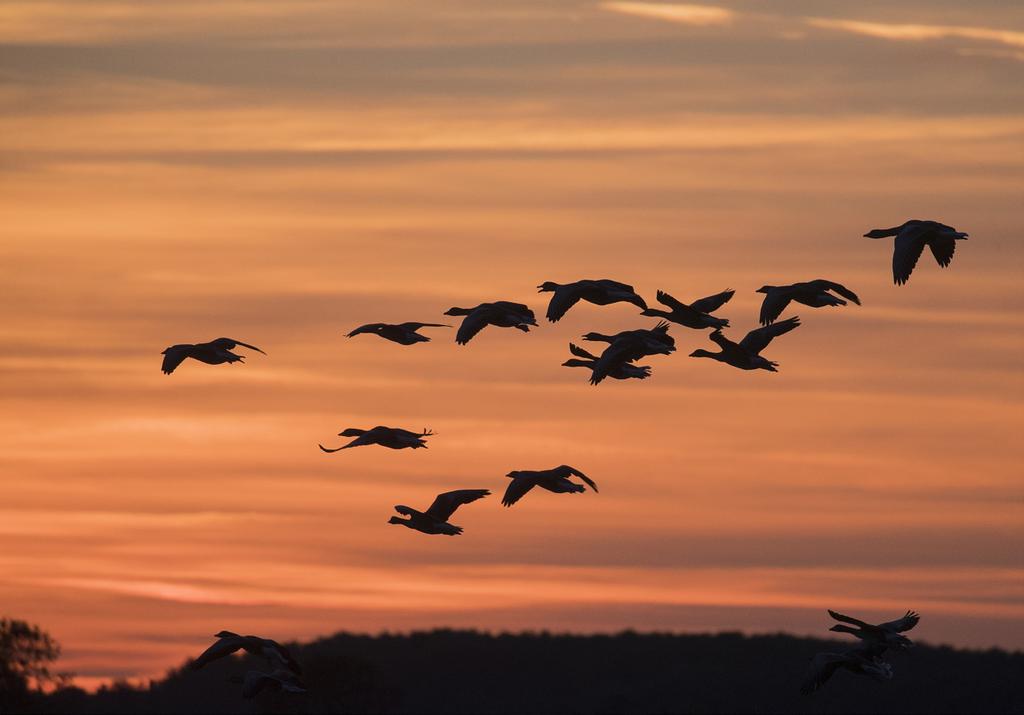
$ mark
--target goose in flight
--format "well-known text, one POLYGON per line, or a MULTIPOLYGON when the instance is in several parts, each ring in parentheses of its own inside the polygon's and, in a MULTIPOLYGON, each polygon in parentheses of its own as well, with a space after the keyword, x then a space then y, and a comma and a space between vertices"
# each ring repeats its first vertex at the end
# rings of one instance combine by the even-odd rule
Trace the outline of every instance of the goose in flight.
POLYGON ((860 306, 860 300, 856 294, 841 284, 823 279, 816 279, 811 281, 798 283, 787 286, 764 285, 756 291, 765 294, 760 313, 760 321, 763 326, 775 322, 791 301, 816 308, 827 306, 840 306, 847 305, 846 301, 833 295, 828 291, 832 291, 860 306))
POLYGON ((306 693, 306 689, 295 674, 287 670, 277 669, 270 673, 253 670, 247 671, 244 677, 233 675, 228 678, 228 682, 242 684, 242 698, 251 699, 267 688, 292 693, 306 693))
POLYGON ((895 620, 875 625, 829 610, 829 615, 834 619, 843 623, 855 626, 837 624, 831 627, 830 631, 847 633, 855 636, 865 642, 871 652, 879 655, 889 648, 905 649, 913 646, 913 642, 901 633, 913 629, 921 618, 916 612, 908 610, 904 616, 895 620))
POLYGON ((241 346, 265 354, 262 350, 252 345, 228 338, 222 337, 206 343, 173 345, 163 351, 162 372, 169 375, 187 358, 191 358, 201 362, 213 365, 227 363, 244 362, 244 356, 229 352, 237 346, 241 346))
POLYGON ((507 488, 502 500, 504 506, 509 507, 516 503, 535 486, 557 493, 576 493, 585 491, 585 486, 568 480, 570 476, 577 476, 592 488, 594 492, 598 491, 596 483, 580 471, 568 465, 562 465, 552 469, 536 471, 523 470, 509 472, 506 476, 512 479, 507 488))
POLYGON ((854 649, 838 653, 823 652, 815 655, 801 685, 801 693, 807 695, 821 688, 837 670, 844 669, 856 674, 864 675, 878 681, 890 680, 893 674, 891 665, 884 661, 880 657, 871 655, 865 651, 854 649))
POLYGON ((426 448, 425 438, 435 434, 430 430, 424 429, 420 434, 399 428, 377 426, 367 430, 356 428, 348 428, 339 433, 338 436, 351 437, 357 438, 340 447, 332 449, 327 448, 320 444, 320 449, 328 454, 349 448, 377 444, 391 449, 418 448, 426 448))
POLYGON ((242 636, 233 632, 222 630, 214 636, 219 639, 192 662, 192 669, 200 669, 208 663, 231 654, 239 650, 244 650, 248 653, 264 657, 271 665, 284 667, 294 673, 302 673, 301 667, 284 646, 273 640, 251 635, 242 636))
POLYGON ((451 327, 450 325, 418 322, 408 322, 399 324, 371 323, 359 327, 348 333, 347 337, 351 338, 360 334, 375 334, 384 339, 404 345, 410 345, 420 342, 430 342, 430 338, 417 332, 420 328, 429 327, 451 327))
POLYGON ((720 293, 697 300, 688 305, 683 303, 664 291, 659 290, 656 295, 658 301, 671 309, 667 311, 659 309, 647 309, 643 311, 642 315, 653 317, 659 317, 693 329, 716 328, 729 328, 729 320, 709 315, 731 299, 735 292, 732 288, 720 293))
POLYGON ((591 280, 586 279, 563 285, 547 281, 538 286, 538 292, 554 292, 545 315, 550 322, 557 322, 581 299, 600 306, 621 302, 631 303, 646 311, 647 306, 642 297, 637 294, 632 286, 608 279, 591 280))
POLYGON ((403 505, 397 505, 393 508, 399 513, 410 518, 404 519, 394 516, 389 519, 389 524, 399 524, 426 534, 460 535, 463 531, 462 527, 447 522, 459 506, 470 503, 489 495, 490 491, 486 489, 462 489, 439 494, 429 508, 424 513, 403 505))
POLYGON ((709 338, 721 347, 721 352, 713 353, 703 349, 698 349, 691 353, 690 357, 706 357, 746 370, 764 369, 773 372, 777 372, 778 363, 770 361, 760 355, 773 339, 794 329, 800 325, 799 317, 793 317, 749 332, 738 344, 728 339, 717 329, 710 334, 709 338))
POLYGON ((583 335, 583 340, 607 342, 609 346, 604 350, 592 369, 591 384, 596 385, 613 372, 620 370, 623 365, 650 355, 669 354, 675 351, 675 341, 668 333, 669 322, 662 321, 653 329, 641 329, 621 332, 613 336, 592 332, 583 335))
POLYGON ((968 233, 956 231, 953 227, 935 221, 925 220, 909 220, 899 226, 885 229, 874 229, 863 235, 868 238, 877 239, 896 236, 892 265, 894 282, 898 285, 906 284, 925 246, 929 247, 935 259, 942 268, 947 267, 951 261, 955 252, 956 240, 967 240, 968 233))
POLYGON ((530 326, 538 326, 533 312, 527 305, 506 301, 498 301, 493 303, 483 303, 473 308, 462 308, 454 307, 445 312, 445 315, 465 317, 457 332, 456 339, 457 344, 465 345, 485 327, 490 324, 499 327, 513 327, 527 333, 530 326))
MULTIPOLYGON (((620 362, 611 366, 606 376, 620 380, 632 378, 644 379, 650 376, 651 367, 634 365, 627 362, 620 362)), ((599 361, 598 357, 572 343, 568 343, 570 352, 577 357, 566 361, 561 365, 569 367, 586 367, 593 371, 599 361)))

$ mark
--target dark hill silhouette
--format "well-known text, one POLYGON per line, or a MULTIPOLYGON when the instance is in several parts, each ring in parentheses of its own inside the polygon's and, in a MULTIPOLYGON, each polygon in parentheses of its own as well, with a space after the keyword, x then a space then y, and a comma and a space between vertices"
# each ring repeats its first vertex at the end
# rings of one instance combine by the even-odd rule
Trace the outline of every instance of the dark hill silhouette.
POLYGON ((840 672, 818 693, 802 697, 799 685, 810 660, 819 650, 843 650, 849 643, 780 635, 744 636, 739 634, 687 635, 621 633, 617 635, 484 634, 470 631, 439 630, 401 635, 370 636, 342 634, 289 648, 303 666, 307 694, 264 693, 247 702, 227 677, 264 665, 257 657, 225 658, 195 672, 185 665, 141 690, 119 685, 91 695, 68 688, 37 702, 37 712, 71 713, 264 712, 307 713, 343 712, 430 713, 644 713, 793 712, 799 713, 978 712, 1024 712, 1024 653, 961 650, 923 645, 890 655, 896 676, 882 684, 840 672))

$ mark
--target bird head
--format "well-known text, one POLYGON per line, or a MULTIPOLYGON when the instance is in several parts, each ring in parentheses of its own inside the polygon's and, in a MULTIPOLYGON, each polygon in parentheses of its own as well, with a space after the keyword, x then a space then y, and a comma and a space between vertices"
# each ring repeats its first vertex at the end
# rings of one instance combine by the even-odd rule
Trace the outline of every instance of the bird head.
POLYGON ((390 524, 403 524, 407 521, 396 516, 391 516, 388 522, 390 524))
POLYGON ((765 285, 755 291, 756 292, 763 293, 767 294, 774 286, 765 285))
POLYGON ((704 349, 696 349, 688 356, 693 357, 713 357, 713 353, 710 352, 704 349))
POLYGON ((863 235, 865 237, 876 239, 884 238, 893 235, 890 230, 884 229, 873 229, 863 235))
POLYGON ((600 341, 605 340, 609 337, 596 332, 588 332, 582 336, 582 340, 593 341, 600 341))
POLYGON ((520 475, 520 471, 515 470, 506 474, 506 476, 513 479, 519 476, 520 475))
POLYGON ((538 286, 538 292, 552 292, 557 290, 561 286, 551 281, 546 281, 538 286))
POLYGON ((214 637, 219 638, 223 638, 232 637, 236 635, 235 633, 224 630, 219 631, 221 632, 216 633, 214 637))

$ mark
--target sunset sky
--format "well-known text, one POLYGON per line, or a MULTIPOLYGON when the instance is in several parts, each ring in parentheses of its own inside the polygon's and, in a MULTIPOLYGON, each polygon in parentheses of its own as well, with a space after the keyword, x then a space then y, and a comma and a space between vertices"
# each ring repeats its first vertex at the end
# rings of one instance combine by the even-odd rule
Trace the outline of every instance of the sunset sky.
POLYGON ((65 646, 62 664, 87 685, 114 677, 151 678, 201 651, 221 628, 285 639, 442 626, 586 631, 645 630, 826 633, 828 607, 884 619, 919 610, 918 640, 962 646, 1024 648, 1024 286, 1024 4, 979 0, 729 1, 719 5, 563 0, 148 0, 6 0, 0 7, 0 552, 0 613, 42 624, 65 646), (861 295, 863 307, 788 310, 804 323, 764 351, 781 372, 745 372, 686 355, 709 344, 705 333, 674 326, 678 353, 645 359, 653 378, 589 386, 586 372, 560 367, 581 333, 653 326, 633 305, 577 305, 559 324, 547 324, 538 283, 607 277, 631 284, 652 303, 658 288, 688 300, 734 287, 737 296, 721 310, 735 339, 757 325, 758 287, 823 277, 841 282, 861 295), (407 347, 345 332, 365 322, 446 322, 445 309, 499 299, 528 302, 543 324, 530 333, 490 328, 461 348, 451 330, 431 329, 434 342, 407 347), (906 287, 892 285, 891 240, 870 241, 861 234, 911 218, 934 218, 971 233, 945 271, 926 252, 906 287), (489 487, 495 494, 456 513, 463 537, 430 537, 386 524, 395 503, 425 508, 440 490, 489 487), (597 480, 600 494, 532 493, 510 510, 499 505, 508 471, 571 464, 597 480), (169 377, 158 370, 164 347, 225 335, 263 347, 243 365, 210 366, 188 361, 169 377), (433 428, 428 450, 356 449, 326 456, 316 448, 346 427, 433 428))

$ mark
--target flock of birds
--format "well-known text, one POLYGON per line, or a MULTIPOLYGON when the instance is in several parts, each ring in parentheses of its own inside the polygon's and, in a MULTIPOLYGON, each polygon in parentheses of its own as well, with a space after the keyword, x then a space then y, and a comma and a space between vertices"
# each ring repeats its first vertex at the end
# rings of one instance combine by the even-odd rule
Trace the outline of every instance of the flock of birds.
MULTIPOLYGON (((672 354, 677 348, 668 330, 671 323, 698 330, 711 328, 709 339, 719 347, 717 353, 697 348, 689 356, 712 359, 739 369, 777 371, 778 364, 761 355, 772 340, 800 326, 799 317, 779 319, 791 302, 814 308, 861 304, 858 295, 838 282, 819 279, 782 286, 766 285, 756 291, 764 294, 760 314, 760 326, 735 343, 721 332, 731 326, 728 319, 712 315, 734 296, 733 289, 685 303, 659 289, 656 300, 665 308, 650 308, 630 285, 605 279, 560 284, 548 281, 538 286, 539 292, 552 293, 545 317, 556 323, 580 300, 601 306, 625 302, 641 308, 641 315, 661 319, 654 328, 627 330, 610 336, 590 331, 582 340, 607 344, 598 356, 570 342, 571 357, 562 366, 584 367, 591 371, 590 383, 596 385, 608 377, 620 380, 649 378, 651 368, 634 363, 647 356, 672 354)), ((818 689, 840 668, 881 681, 892 678, 892 667, 882 657, 887 650, 909 648, 913 643, 901 633, 915 627, 920 617, 909 610, 900 620, 874 625, 829 610, 829 615, 847 625, 835 625, 829 630, 853 634, 861 643, 841 653, 820 653, 814 657, 801 689, 805 695, 818 689)), ((265 657, 274 668, 272 672, 250 671, 241 679, 243 697, 251 698, 266 688, 289 692, 306 692, 299 679, 301 668, 284 647, 270 639, 221 631, 216 642, 192 663, 195 668, 240 650, 265 657)), ((967 234, 935 221, 910 220, 894 228, 869 230, 865 238, 896 237, 892 265, 894 283, 905 285, 926 245, 942 268, 950 264, 957 240, 967 239, 967 234)), ((488 489, 460 489, 439 494, 425 512, 398 504, 394 511, 407 518, 391 517, 389 523, 432 535, 460 535, 462 528, 449 522, 457 508, 491 495, 488 489)), ((463 318, 454 338, 457 344, 466 345, 487 326, 513 328, 526 332, 537 325, 533 311, 524 304, 497 300, 470 308, 452 307, 444 314, 463 318)), ((556 493, 582 493, 588 486, 597 493, 596 482, 575 467, 561 465, 548 470, 513 470, 501 503, 510 508, 535 487, 556 493)), ((163 351, 162 371, 169 375, 187 358, 214 365, 244 362, 244 356, 231 352, 239 346, 266 354, 257 347, 227 337, 204 343, 174 345, 163 351)), ((328 454, 360 446, 378 445, 390 449, 425 448, 431 430, 414 431, 378 425, 370 429, 346 428, 338 436, 354 439, 336 448, 318 447, 328 454)), ((347 333, 348 338, 369 333, 405 346, 431 341, 418 330, 452 326, 438 323, 408 322, 399 324, 369 323, 347 333)))

